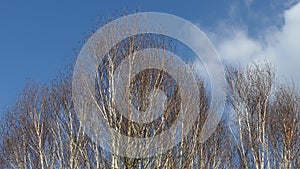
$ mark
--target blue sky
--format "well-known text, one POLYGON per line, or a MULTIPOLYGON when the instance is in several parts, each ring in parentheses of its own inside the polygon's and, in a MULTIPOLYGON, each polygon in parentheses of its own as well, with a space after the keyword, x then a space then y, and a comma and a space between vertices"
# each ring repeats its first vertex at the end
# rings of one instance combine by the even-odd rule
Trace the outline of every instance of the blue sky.
MULTIPOLYGON (((294 7, 297 1, 293 0, 288 1, 284 0, 222 0, 184 1, 166 0, 162 2, 156 1, 143 1, 139 0, 121 1, 116 0, 110 1, 106 0, 100 1, 80 1, 76 0, 68 1, 28 1, 2 0, 0 6, 0 111, 2 111, 8 106, 13 103, 28 80, 34 80, 40 82, 48 82, 69 64, 71 63, 77 51, 81 48, 86 37, 93 29, 97 28, 101 17, 105 17, 113 16, 116 11, 124 9, 132 10, 137 9, 141 11, 163 12, 173 14, 193 22, 206 32, 220 51, 229 61, 236 54, 232 52, 231 46, 235 46, 235 43, 247 45, 241 47, 246 57, 252 58, 262 54, 270 55, 278 52, 276 47, 273 47, 269 41, 273 41, 268 34, 277 33, 280 39, 285 39, 284 28, 293 30, 294 23, 298 23, 299 20, 294 21, 293 16, 298 10, 290 15, 286 15, 286 11, 294 7)), ((287 39, 293 44, 297 43, 287 39)))

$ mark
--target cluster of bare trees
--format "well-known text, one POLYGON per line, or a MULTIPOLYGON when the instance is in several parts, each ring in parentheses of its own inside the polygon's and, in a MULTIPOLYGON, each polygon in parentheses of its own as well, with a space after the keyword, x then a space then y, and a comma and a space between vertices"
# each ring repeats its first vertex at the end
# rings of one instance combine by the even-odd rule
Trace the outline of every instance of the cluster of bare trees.
POLYGON ((233 140, 231 145, 237 153, 238 164, 240 168, 299 168, 299 138, 300 140, 299 131, 299 111, 300 102, 299 98, 300 94, 298 89, 294 85, 281 84, 275 83, 274 73, 270 64, 266 63, 267 64, 253 65, 247 68, 241 69, 227 68, 228 96, 228 102, 232 110, 229 112, 232 117, 233 123, 228 126, 233 140))
MULTIPOLYGON (((50 84, 41 85, 33 82, 28 84, 14 105, 5 112, 1 120, 0 157, 0 168, 112 168, 241 168, 253 168, 257 169, 272 168, 296 169, 300 167, 300 97, 300 91, 294 85, 283 85, 276 82, 275 75, 269 63, 248 65, 250 66, 245 68, 226 67, 227 93, 226 108, 222 120, 213 134, 206 142, 201 143, 199 137, 209 109, 209 92, 205 88, 205 82, 201 78, 197 79, 200 100, 198 104, 199 110, 197 118, 190 132, 173 148, 161 154, 156 154, 150 157, 138 158, 123 157, 107 151, 86 133, 85 122, 80 119, 74 108, 72 93, 72 73, 67 73, 59 77, 50 84)), ((117 45, 107 53, 105 58, 99 66, 95 80, 95 92, 93 96, 98 102, 100 111, 111 128, 118 132, 131 137, 151 137, 161 133, 172 126, 178 115, 181 100, 178 85, 167 72, 156 69, 148 69, 137 74, 130 83, 130 96, 122 96, 131 100, 132 104, 141 112, 151 107, 151 99, 161 91, 167 95, 164 113, 153 122, 141 124, 131 121, 127 118, 122 116, 114 106, 112 85, 114 81, 114 72, 124 58, 134 59, 136 51, 148 48, 158 48, 172 51, 175 46, 167 37, 148 34, 129 37, 117 45)), ((163 52, 157 55, 164 57, 163 52)), ((120 148, 120 144, 113 148, 120 148)))
MULTIPOLYGON (((72 105, 71 83, 70 76, 64 76, 48 85, 39 85, 35 83, 31 83, 26 87, 15 105, 5 112, 2 120, 0 145, 0 168, 123 168, 258 168, 300 168, 300 162, 300 124, 299 120, 300 100, 300 92, 295 86, 281 85, 274 82, 274 75, 269 64, 265 64, 237 69, 229 67, 227 71, 228 92, 227 107, 223 119, 214 133, 205 143, 200 143, 198 139, 205 119, 208 106, 208 99, 203 82, 199 82, 200 95, 201 101, 199 115, 192 131, 176 146, 163 154, 158 154, 152 157, 139 159, 121 157, 105 151, 85 134, 84 127, 78 119, 72 105)), ((129 124, 121 126, 115 126, 121 132, 125 133, 130 131, 139 134, 147 134, 139 131, 147 131, 134 124, 129 124)), ((114 113, 107 109, 107 114, 114 113)), ((141 126, 153 128, 158 126, 141 126)), ((142 91, 140 97, 145 97, 142 91)), ((177 102, 170 102, 171 105, 177 102)))

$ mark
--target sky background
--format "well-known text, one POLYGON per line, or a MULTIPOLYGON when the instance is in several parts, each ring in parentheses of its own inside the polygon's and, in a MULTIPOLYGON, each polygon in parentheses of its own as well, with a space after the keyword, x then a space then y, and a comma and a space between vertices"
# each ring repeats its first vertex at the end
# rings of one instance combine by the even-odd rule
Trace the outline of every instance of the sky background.
POLYGON ((75 0, 69 1, 29 1, 1 0, 0 6, 0 112, 5 110, 9 105, 13 104, 18 95, 29 80, 33 80, 42 83, 50 81, 69 64, 71 64, 85 41, 92 30, 99 28, 101 18, 111 17, 118 11, 126 9, 153 12, 161 12, 173 14, 188 20, 197 25, 209 36, 224 62, 247 63, 265 58, 269 59, 281 66, 282 72, 295 72, 299 74, 298 64, 300 60, 299 52, 300 38, 300 6, 297 0, 222 0, 184 1, 180 0, 148 1, 134 0, 126 1, 116 0, 112 1, 104 0, 92 1, 94 0, 84 1, 75 0), (294 66, 286 66, 293 62, 294 66))

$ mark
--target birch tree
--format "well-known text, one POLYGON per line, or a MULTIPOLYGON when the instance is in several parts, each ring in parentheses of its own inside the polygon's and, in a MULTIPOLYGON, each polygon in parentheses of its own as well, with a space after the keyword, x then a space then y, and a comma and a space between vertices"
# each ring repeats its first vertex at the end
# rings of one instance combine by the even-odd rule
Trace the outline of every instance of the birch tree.
POLYGON ((235 126, 231 127, 231 131, 234 136, 234 142, 239 154, 240 161, 242 168, 258 168, 256 169, 270 168, 269 144, 268 128, 268 123, 269 114, 267 110, 274 82, 274 73, 272 72, 272 68, 270 64, 254 64, 254 65, 244 68, 237 69, 232 67, 227 67, 227 79, 229 91, 228 96, 228 102, 232 109, 233 117, 235 122, 235 126))

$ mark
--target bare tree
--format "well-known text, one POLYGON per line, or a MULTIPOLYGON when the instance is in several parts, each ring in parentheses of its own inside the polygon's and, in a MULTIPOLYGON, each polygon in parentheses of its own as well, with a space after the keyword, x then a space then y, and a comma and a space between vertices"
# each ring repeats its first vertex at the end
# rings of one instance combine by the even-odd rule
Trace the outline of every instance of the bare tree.
POLYGON ((270 127, 269 131, 270 135, 270 139, 272 144, 272 151, 273 155, 274 167, 279 168, 291 169, 294 168, 299 168, 300 134, 300 124, 299 120, 300 106, 300 98, 299 91, 296 87, 284 85, 280 85, 275 93, 274 99, 270 107, 270 127))
POLYGON ((238 69, 230 67, 227 68, 227 79, 229 91, 228 96, 228 103, 231 105, 235 126, 230 128, 234 138, 235 145, 238 150, 239 157, 243 168, 270 168, 269 145, 268 141, 269 139, 267 129, 268 131, 268 120, 269 115, 267 110, 274 81, 274 75, 270 64, 254 64, 256 65, 250 66, 246 69, 242 68, 238 69))

